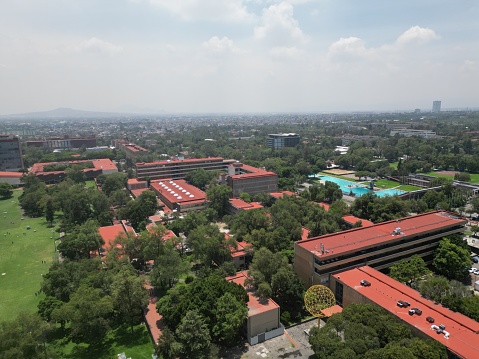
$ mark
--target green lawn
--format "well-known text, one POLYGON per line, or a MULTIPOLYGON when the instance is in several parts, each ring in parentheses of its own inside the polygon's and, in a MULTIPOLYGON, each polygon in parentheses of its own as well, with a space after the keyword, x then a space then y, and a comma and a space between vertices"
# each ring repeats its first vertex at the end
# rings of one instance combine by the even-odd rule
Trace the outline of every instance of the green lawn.
POLYGON ((390 167, 391 167, 396 170, 397 170, 398 164, 400 162, 392 162, 394 163, 390 163, 390 167))
POLYGON ((411 185, 402 185, 397 188, 399 190, 410 192, 418 190, 423 189, 423 188, 417 186, 411 185))
POLYGON ((96 189, 97 187, 95 181, 91 180, 90 181, 86 181, 85 184, 87 188, 94 188, 96 189))
MULTIPOLYGON (((452 180, 454 179, 454 176, 450 175, 439 174, 438 172, 430 172, 428 173, 424 173, 427 175, 440 178, 444 178, 452 180)), ((479 183, 479 174, 470 174, 471 179, 470 183, 479 183)))
POLYGON ((125 353, 127 358, 144 359, 151 359, 151 356, 154 352, 154 347, 145 324, 136 325, 132 334, 129 327, 124 325, 111 331, 101 346, 95 347, 84 344, 77 344, 70 342, 65 345, 63 349, 64 354, 69 358, 76 359, 88 358, 105 359, 116 358, 117 354, 125 353))
MULTIPOLYGON (((14 196, 10 199, 0 201, 0 296, 0 319, 5 320, 14 319, 20 311, 31 312, 36 311, 38 302, 42 299, 43 295, 36 296, 35 294, 40 288, 43 274, 47 273, 50 265, 55 257, 51 228, 44 218, 30 218, 26 217, 22 220, 21 210, 18 203, 18 198, 21 194, 22 190, 14 190, 14 196), (25 229, 29 224, 30 230, 25 229)), ((58 233, 53 234, 58 238, 58 233)))
POLYGON ((394 188, 400 186, 400 183, 395 181, 385 179, 381 179, 376 181, 375 182, 375 186, 378 188, 383 189, 387 189, 394 188))

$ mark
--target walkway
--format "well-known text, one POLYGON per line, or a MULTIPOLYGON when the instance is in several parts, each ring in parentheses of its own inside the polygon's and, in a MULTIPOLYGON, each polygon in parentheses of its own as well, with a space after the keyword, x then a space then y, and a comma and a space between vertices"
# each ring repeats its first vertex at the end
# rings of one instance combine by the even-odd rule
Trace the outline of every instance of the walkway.
POLYGON ((145 312, 145 317, 149 330, 151 336, 155 344, 157 344, 158 340, 161 335, 161 331, 164 327, 164 324, 162 320, 162 316, 157 312, 156 307, 157 297, 153 293, 153 288, 150 284, 145 284, 145 288, 148 289, 150 297, 149 298, 149 303, 147 308, 145 312))

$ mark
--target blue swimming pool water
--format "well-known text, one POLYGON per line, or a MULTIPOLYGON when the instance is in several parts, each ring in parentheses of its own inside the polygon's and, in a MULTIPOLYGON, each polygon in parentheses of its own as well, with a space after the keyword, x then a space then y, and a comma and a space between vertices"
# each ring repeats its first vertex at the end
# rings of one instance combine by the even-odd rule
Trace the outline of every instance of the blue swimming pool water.
MULTIPOLYGON (((351 191, 356 195, 354 196, 360 196, 373 191, 366 187, 357 187, 357 183, 349 181, 334 177, 319 175, 312 176, 325 181, 329 181, 337 184, 341 189, 344 194, 349 195, 351 191)), ((377 196, 382 197, 388 196, 399 195, 406 192, 394 189, 387 189, 383 190, 374 192, 377 196)))

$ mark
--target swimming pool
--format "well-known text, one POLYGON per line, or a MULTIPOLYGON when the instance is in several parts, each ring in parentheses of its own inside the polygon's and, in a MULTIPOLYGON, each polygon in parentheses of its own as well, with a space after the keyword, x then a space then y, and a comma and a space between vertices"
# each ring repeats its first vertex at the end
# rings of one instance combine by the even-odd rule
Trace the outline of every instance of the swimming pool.
POLYGON ((352 192, 356 196, 361 196, 367 193, 373 192, 379 197, 398 195, 405 193, 405 192, 400 190, 394 189, 387 189, 375 192, 366 187, 359 185, 354 182, 345 180, 339 178, 321 175, 315 175, 311 177, 318 178, 322 180, 332 182, 337 184, 341 189, 344 194, 348 195, 352 192))

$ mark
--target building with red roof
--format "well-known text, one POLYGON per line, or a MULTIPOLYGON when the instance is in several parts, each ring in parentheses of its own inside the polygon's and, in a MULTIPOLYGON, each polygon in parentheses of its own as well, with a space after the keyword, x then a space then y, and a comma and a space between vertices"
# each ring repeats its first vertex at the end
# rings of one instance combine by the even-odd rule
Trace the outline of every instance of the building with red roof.
POLYGON ((380 270, 388 268, 397 262, 416 254, 422 257, 427 262, 431 261, 434 252, 441 238, 456 233, 463 233, 467 221, 454 213, 442 211, 436 211, 418 215, 353 229, 298 241, 294 245, 294 263, 295 271, 307 287, 316 284, 326 284, 329 280, 329 274, 359 266, 368 265, 380 270))
POLYGON ((337 302, 343 306, 353 303, 374 303, 382 307, 402 321, 408 324, 415 335, 424 338, 436 340, 445 346, 453 357, 468 359, 479 358, 479 323, 459 313, 453 311, 422 297, 420 293, 405 285, 368 266, 364 266, 332 274, 329 286, 335 294, 337 302), (404 306, 398 301, 409 302, 409 306, 404 306), (412 308, 418 308, 421 312, 416 311, 412 312, 412 308))
POLYGON ((367 227, 372 226, 375 224, 373 222, 363 219, 350 215, 346 215, 342 217, 344 220, 348 225, 348 226, 353 227, 356 223, 361 222, 361 226, 363 227, 367 227))
POLYGON ((183 212, 202 209, 206 207, 206 193, 196 187, 189 184, 184 180, 180 179, 165 179, 167 180, 151 181, 150 189, 156 192, 160 200, 172 211, 183 212))
POLYGON ((239 198, 236 197, 234 198, 229 199, 229 204, 226 210, 227 214, 234 215, 239 212, 242 211, 246 211, 256 209, 260 209, 264 208, 260 203, 256 202, 247 202, 239 198))
POLYGON ((284 191, 269 192, 269 194, 273 197, 277 199, 283 198, 285 195, 288 196, 296 196, 298 195, 294 192, 286 190, 282 190, 284 191))
POLYGON ((46 183, 54 183, 61 182, 66 176, 66 170, 50 171, 45 171, 46 166, 62 165, 71 166, 78 164, 92 163, 93 168, 86 168, 81 171, 86 175, 87 181, 95 178, 102 174, 109 174, 118 172, 118 170, 114 163, 109 158, 104 158, 102 159, 80 160, 54 162, 36 163, 30 168, 30 173, 34 174, 42 181, 46 183))
POLYGON ((148 150, 134 143, 131 143, 123 139, 118 139, 113 141, 114 144, 116 148, 118 148, 125 153, 125 156, 129 159, 133 161, 137 161, 140 156, 143 155, 147 154, 150 152, 148 150))
POLYGON ((109 226, 103 226, 98 229, 100 235, 105 242, 104 247, 100 250, 104 256, 108 251, 114 244, 115 239, 120 236, 125 236, 129 233, 132 235, 136 236, 136 233, 132 227, 126 224, 126 221, 121 221, 120 223, 109 226))
POLYGON ((23 173, 19 172, 10 172, 0 171, 0 182, 5 182, 11 185, 15 186, 19 186, 22 184, 21 179, 23 175, 23 173))
POLYGON ((172 160, 164 160, 146 163, 142 162, 136 163, 136 170, 138 179, 145 180, 148 178, 152 180, 157 179, 185 179, 189 172, 200 169, 204 169, 206 171, 226 171, 228 165, 234 162, 234 160, 226 160, 220 157, 215 157, 213 158, 196 158, 172 160))
POLYGON ((278 191, 278 175, 275 173, 240 163, 237 161, 228 166, 228 173, 225 178, 226 183, 232 190, 232 197, 239 197, 241 193, 245 192, 251 195, 255 195, 261 193, 268 193, 278 191))
POLYGON ((261 300, 250 286, 245 286, 245 281, 248 277, 246 272, 242 271, 233 276, 225 278, 229 281, 233 282, 244 287, 248 294, 249 299, 248 303, 248 316, 246 326, 247 341, 252 345, 253 345, 281 335, 284 333, 284 328, 280 321, 280 308, 278 304, 271 299, 261 300))

